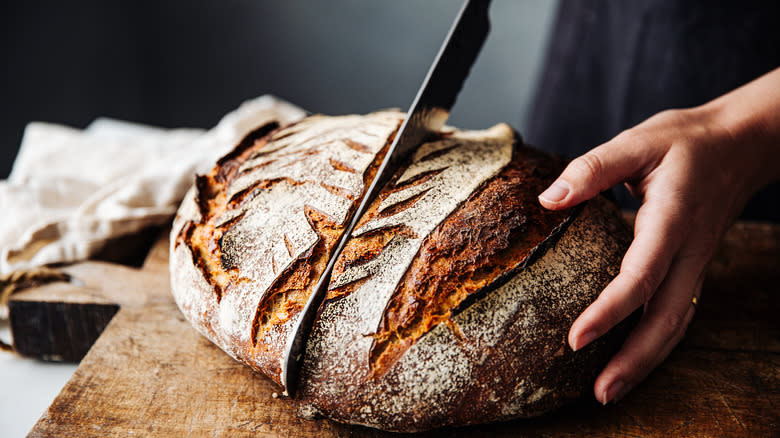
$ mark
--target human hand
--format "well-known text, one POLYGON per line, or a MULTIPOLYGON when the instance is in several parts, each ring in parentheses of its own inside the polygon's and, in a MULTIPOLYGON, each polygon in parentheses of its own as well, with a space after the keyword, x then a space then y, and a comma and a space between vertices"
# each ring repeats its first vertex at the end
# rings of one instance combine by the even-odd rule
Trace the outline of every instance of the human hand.
POLYGON ((780 68, 705 105, 691 109, 663 111, 571 162, 557 180, 538 198, 545 208, 556 210, 572 207, 621 182, 642 202, 635 219, 633 241, 623 259, 620 272, 593 303, 573 322, 568 338, 571 348, 578 350, 604 334, 643 304, 644 314, 619 351, 606 366, 594 383, 594 395, 603 403, 620 399, 663 361, 681 339, 696 310, 691 300, 699 296, 706 268, 727 228, 738 216, 750 196, 763 186, 780 178, 780 68))

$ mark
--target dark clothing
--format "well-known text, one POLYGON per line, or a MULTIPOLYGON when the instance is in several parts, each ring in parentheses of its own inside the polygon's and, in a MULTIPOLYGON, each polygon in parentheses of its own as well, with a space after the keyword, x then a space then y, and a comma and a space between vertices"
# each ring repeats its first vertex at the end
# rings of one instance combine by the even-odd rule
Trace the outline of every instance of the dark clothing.
MULTIPOLYGON (((546 150, 573 157, 579 155, 665 109, 697 106, 734 89, 780 66, 780 2, 645 0, 561 0, 545 65, 528 123, 527 141, 546 150)), ((780 184, 774 184, 758 195, 746 208, 742 218, 780 221, 780 184)), ((629 205, 626 192, 618 195, 622 205, 629 205)))

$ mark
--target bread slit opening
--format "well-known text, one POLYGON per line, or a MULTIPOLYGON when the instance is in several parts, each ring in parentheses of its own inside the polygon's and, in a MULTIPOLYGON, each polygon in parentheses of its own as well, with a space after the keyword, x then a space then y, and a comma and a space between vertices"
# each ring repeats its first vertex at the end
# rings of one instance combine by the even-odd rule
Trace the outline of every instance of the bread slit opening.
MULTIPOLYGON (((567 220, 571 211, 548 211, 539 206, 536 197, 553 178, 558 169, 540 168, 533 150, 522 148, 515 154, 519 154, 498 176, 481 187, 426 238, 412 263, 389 300, 374 338, 369 357, 372 376, 378 377, 386 373, 405 351, 440 323, 453 324, 450 320, 474 297, 493 289, 524 268, 543 242, 551 238, 567 220), (532 174, 542 174, 543 178, 530 178, 532 174)), ((386 235, 381 240, 392 238, 386 235)))

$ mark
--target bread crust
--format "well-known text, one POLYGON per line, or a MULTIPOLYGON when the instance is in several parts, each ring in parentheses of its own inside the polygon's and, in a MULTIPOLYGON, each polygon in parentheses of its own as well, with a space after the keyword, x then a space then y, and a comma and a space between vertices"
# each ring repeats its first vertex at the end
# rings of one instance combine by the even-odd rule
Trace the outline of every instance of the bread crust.
MULTIPOLYGON (((565 342, 570 325, 616 274, 631 235, 614 207, 600 196, 577 210, 558 213, 543 211, 535 196, 559 174, 562 164, 528 147, 515 145, 513 159, 494 177, 488 179, 429 233, 388 298, 387 282, 372 287, 369 279, 344 292, 338 278, 346 270, 378 260, 398 262, 397 257, 382 255, 394 249, 387 243, 407 231, 402 227, 388 228, 367 238, 353 235, 333 277, 336 287, 320 309, 305 355, 299 413, 307 417, 325 416, 334 420, 395 431, 414 432, 442 426, 471 424, 534 416, 558 407, 589 392, 596 374, 619 346, 627 327, 623 325, 576 354, 565 342), (377 346, 388 339, 396 339, 395 351, 377 356, 377 346), (410 321, 418 330, 387 330, 410 321), (438 313, 419 310, 438 300, 438 313), (380 309, 374 316, 366 309, 380 309)), ((360 222, 369 223, 378 215, 374 207, 360 222)), ((390 189, 375 203, 375 207, 396 189, 390 189)))
MULTIPOLYGON (((631 236, 616 209, 601 196, 572 211, 554 212, 543 209, 535 198, 559 173, 564 163, 526 146, 509 126, 501 124, 484 131, 446 131, 420 147, 363 216, 335 266, 328 294, 319 310, 307 346, 297 391, 299 415, 406 432, 532 416, 554 409, 588 392, 596 375, 623 340, 628 325, 624 324, 575 354, 565 343, 569 326, 617 273, 631 236)), ((393 111, 345 118, 311 117, 289 127, 263 126, 248 136, 208 174, 199 177, 177 213, 171 236, 171 282, 177 304, 196 329, 229 354, 279 383, 283 350, 302 307, 400 123, 403 114, 393 111)))
POLYGON ((286 342, 305 302, 325 266, 330 255, 400 124, 403 116, 399 111, 383 111, 361 116, 330 117, 315 115, 283 128, 270 124, 253 131, 231 152, 220 160, 209 174, 197 176, 195 186, 186 196, 175 219, 171 235, 171 276, 173 295, 180 308, 196 329, 233 357, 280 383, 281 363, 286 342))

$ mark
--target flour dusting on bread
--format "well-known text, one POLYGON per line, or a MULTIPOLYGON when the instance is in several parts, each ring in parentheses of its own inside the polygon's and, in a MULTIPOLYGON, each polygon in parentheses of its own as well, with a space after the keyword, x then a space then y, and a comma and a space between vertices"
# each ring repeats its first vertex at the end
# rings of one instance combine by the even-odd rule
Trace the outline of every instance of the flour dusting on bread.
MULTIPOLYGON (((325 301, 320 305, 305 351, 296 393, 300 416, 326 416, 336 421, 404 432, 533 416, 554 409, 590 390, 597 373, 619 346, 631 324, 624 323, 581 351, 573 352, 565 341, 568 327, 616 275, 631 236, 616 209, 601 196, 574 210, 552 211, 541 207, 536 196, 558 176, 565 163, 525 145, 509 126, 501 124, 482 131, 449 130, 434 134, 419 146, 364 213, 335 264, 325 301)), ((280 383, 282 358, 302 309, 403 120, 402 112, 384 111, 361 116, 312 116, 284 128, 272 123, 256 129, 206 175, 198 176, 175 218, 171 242, 171 275, 174 298, 184 314, 201 333, 233 357, 280 383)))
MULTIPOLYGON (((171 253, 179 255, 171 270, 190 273, 194 270, 180 265, 198 265, 203 271, 199 279, 174 276, 174 295, 190 319, 224 350, 269 374, 278 374, 279 370, 273 369, 279 358, 272 358, 279 350, 299 314, 299 306, 282 304, 262 334, 258 332, 260 304, 269 300, 274 285, 293 273, 294 264, 301 261, 314 265, 329 252, 367 186, 370 167, 378 165, 378 154, 387 148, 404 115, 397 111, 382 111, 363 116, 354 115, 337 117, 316 115, 246 143, 247 150, 237 150, 222 160, 211 174, 201 177, 200 190, 189 193, 180 210, 173 233, 176 241, 188 240, 186 249, 171 253), (215 285, 206 289, 207 282, 215 285), (189 231, 189 237, 180 235, 189 231)), ((296 292, 304 296, 317 279, 314 269, 308 277, 299 279, 296 292)))

